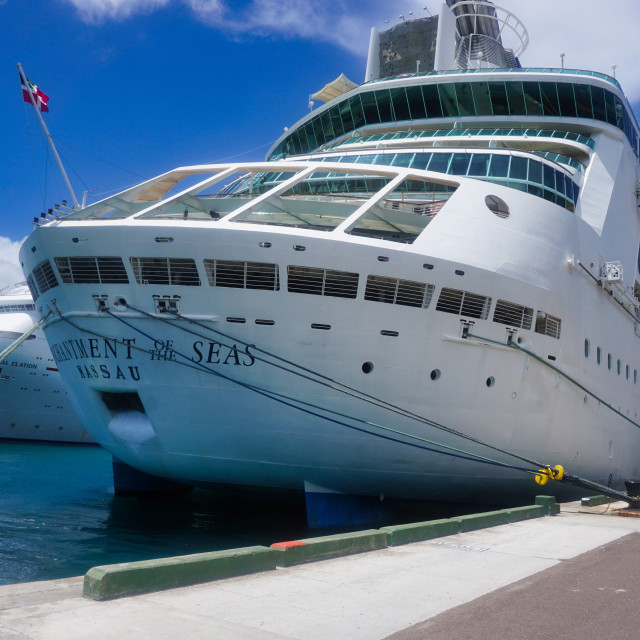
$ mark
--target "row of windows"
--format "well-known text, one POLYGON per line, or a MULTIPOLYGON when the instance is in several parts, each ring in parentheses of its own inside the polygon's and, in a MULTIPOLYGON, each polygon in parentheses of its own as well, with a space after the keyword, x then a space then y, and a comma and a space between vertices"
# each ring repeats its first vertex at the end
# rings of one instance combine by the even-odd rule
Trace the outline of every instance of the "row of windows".
MULTIPOLYGON (((501 184, 533 194, 572 210, 578 198, 579 186, 566 174, 532 158, 508 154, 490 153, 447 152, 436 151, 432 152, 370 153, 356 155, 326 156, 324 160, 333 162, 399 166, 481 179, 501 184)), ((293 187, 290 193, 327 193, 336 192, 337 184, 329 184, 327 180, 338 174, 329 173, 320 178, 311 178, 293 187), (322 188, 318 187, 320 182, 326 183, 322 188), (316 189, 307 187, 316 184, 316 189)), ((290 177, 290 172, 281 173, 271 172, 256 176, 256 189, 260 192, 268 190, 278 183, 290 177)), ((350 185, 355 179, 363 182, 367 178, 350 174, 339 178, 338 184, 346 186, 345 192, 354 192, 350 185)))
MULTIPOLYGON (((278 264, 270 263, 206 259, 204 263, 209 285, 216 287, 279 291, 280 285, 278 264)), ((358 291, 359 273, 305 266, 289 265, 287 269, 287 290, 293 293, 355 299, 358 291)), ((433 284, 368 274, 363 298, 368 301, 427 309, 430 305, 435 288, 433 284)), ((199 286, 200 280, 195 260, 188 258, 135 258, 130 259, 136 282, 143 285, 166 285, 199 286)), ((466 291, 442 287, 435 310, 482 320, 488 319, 492 301, 491 297, 466 291)), ((533 317, 533 309, 503 300, 498 300, 494 309, 493 322, 530 330, 533 317)), ((560 335, 560 319, 538 310, 534 331, 557 339, 560 335)), ((44 260, 32 272, 48 273, 46 282, 58 287, 58 282, 49 262, 44 260)), ((64 283, 77 282, 72 272, 75 258, 55 258, 56 264, 69 265, 71 272, 65 273, 64 283)), ((109 260, 108 264, 124 265, 119 257, 104 258, 80 258, 76 260, 109 260)), ((39 283, 32 289, 33 298, 37 299, 42 276, 35 276, 30 281, 39 283)))
MULTIPOLYGON (((611 353, 607 353, 606 364, 609 371, 614 370, 614 359, 611 353)), ((599 345, 596 349, 596 364, 601 365, 603 361, 603 353, 601 348, 599 345)), ((591 353, 591 347, 589 339, 585 339, 584 347, 585 357, 590 359, 591 353)), ((623 372, 622 362, 621 359, 616 359, 615 368, 617 375, 621 376, 623 372)), ((624 374, 626 379, 630 381, 631 375, 631 369, 629 364, 624 365, 624 374)), ((638 379, 638 373, 637 369, 633 369, 633 383, 637 385, 638 379)))
POLYGON ((35 305, 30 303, 13 303, 11 304, 5 304, 0 307, 0 313, 11 313, 16 312, 35 311, 35 305))
POLYGON ((349 144, 374 142, 392 140, 397 140, 439 137, 498 136, 539 137, 560 138, 578 142, 592 148, 596 145, 592 138, 575 133, 566 131, 535 129, 487 128, 482 129, 443 129, 419 131, 403 131, 380 134, 376 134, 345 139, 332 146, 337 147, 349 144))
POLYGON ((304 154, 362 126, 425 119, 494 116, 572 117, 594 119, 614 125, 625 132, 635 153, 638 154, 638 135, 631 115, 620 98, 609 90, 585 84, 562 82, 510 81, 494 82, 458 82, 365 91, 342 100, 328 109, 323 110, 304 124, 291 131, 270 154, 270 160, 284 155, 304 154))

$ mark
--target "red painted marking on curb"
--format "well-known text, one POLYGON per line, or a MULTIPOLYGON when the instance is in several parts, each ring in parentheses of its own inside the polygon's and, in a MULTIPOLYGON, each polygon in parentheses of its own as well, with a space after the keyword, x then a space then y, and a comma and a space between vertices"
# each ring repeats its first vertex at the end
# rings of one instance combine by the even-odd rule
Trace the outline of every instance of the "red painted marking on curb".
POLYGON ((57 368, 47 367, 46 366, 46 370, 49 371, 53 371, 58 372, 58 369, 57 368))
POLYGON ((289 541, 287 542, 281 542, 272 544, 271 547, 286 549, 299 546, 305 546, 307 543, 300 541, 289 541))

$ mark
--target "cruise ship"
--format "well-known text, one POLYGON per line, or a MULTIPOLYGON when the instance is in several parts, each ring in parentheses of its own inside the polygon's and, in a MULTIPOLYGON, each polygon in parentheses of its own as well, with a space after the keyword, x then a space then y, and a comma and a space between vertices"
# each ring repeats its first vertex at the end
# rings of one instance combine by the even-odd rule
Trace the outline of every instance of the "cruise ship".
MULTIPOLYGON (((19 346, 0 361, 0 439, 74 443, 90 443, 94 442, 77 417, 50 351, 42 329, 38 329, 26 338, 19 346)), ((0 291, 0 352, 4 352, 39 320, 38 313, 26 283, 6 287, 0 291)))
POLYGON ((183 166, 37 227, 22 246, 21 261, 54 358, 82 419, 95 440, 133 470, 191 485, 305 490, 311 505, 316 498, 404 499, 494 503, 522 502, 543 491, 564 499, 587 491, 562 480, 563 472, 615 490, 640 473, 640 336, 638 250, 640 235, 639 186, 639 127, 617 79, 598 72, 560 68, 523 68, 520 59, 528 43, 527 29, 514 14, 489 2, 449 0, 436 16, 404 21, 383 31, 372 30, 365 79, 359 86, 341 77, 315 97, 328 100, 282 133, 263 162, 183 166))

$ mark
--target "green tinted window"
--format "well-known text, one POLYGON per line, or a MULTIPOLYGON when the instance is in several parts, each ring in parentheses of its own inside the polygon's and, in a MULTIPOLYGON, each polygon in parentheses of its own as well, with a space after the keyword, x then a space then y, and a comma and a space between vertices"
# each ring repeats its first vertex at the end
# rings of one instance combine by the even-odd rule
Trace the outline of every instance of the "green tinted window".
POLYGON ((455 88, 455 84, 451 83, 443 84, 438 86, 444 117, 458 117, 459 113, 456 93, 455 88))
POLYGON ((509 172, 509 156, 505 155, 496 155, 491 156, 491 162, 489 170, 489 177, 507 177, 509 172))
POLYGON ((475 109, 472 90, 471 89, 471 85, 467 83, 456 83, 456 89, 460 116, 475 116, 475 109))
POLYGON ((505 85, 503 82, 491 82, 489 85, 492 107, 494 115, 509 115, 509 106, 507 101, 507 97, 505 85))
POLYGON ((391 98, 389 90, 375 91, 378 108, 379 114, 380 114, 381 122, 389 122, 393 121, 391 105, 391 98))
POLYGON ((369 92, 361 95, 362 107, 366 124, 375 124, 380 122, 380 118, 376 101, 374 92, 369 92))
POLYGON ((572 85, 567 83, 557 83, 557 89, 558 95, 561 115, 565 117, 576 117, 577 115, 575 98, 572 85))
POLYGON ((511 179, 520 180, 527 180, 528 159, 522 157, 514 156, 511 160, 510 171, 509 175, 511 179))
POLYGON ((403 87, 391 90, 391 96, 395 118, 395 121, 408 120, 412 118, 409 110, 409 106, 405 89, 406 88, 403 87))
POLYGON ((443 117, 443 113, 438 92, 437 86, 433 85, 426 85, 422 87, 424 101, 427 111, 427 116, 430 118, 439 118, 443 117))
POLYGON ((542 102, 540 94, 540 85, 536 82, 522 82, 524 92, 526 109, 526 115, 531 116, 536 116, 543 115, 542 102))
POLYGON ((491 155, 486 153, 474 153, 469 167, 468 176, 483 177, 487 176, 488 168, 491 157, 491 155))
POLYGON ((417 86, 412 87, 407 87, 406 91, 411 117, 413 119, 422 119, 426 117, 426 111, 423 99, 421 87, 417 86))
POLYGON ((546 116, 559 116, 560 112, 556 84, 551 82, 540 82, 540 89, 544 114, 546 116))
POLYGON ((510 114, 526 114, 525 101, 523 87, 521 82, 508 82, 506 85, 507 96, 510 114))

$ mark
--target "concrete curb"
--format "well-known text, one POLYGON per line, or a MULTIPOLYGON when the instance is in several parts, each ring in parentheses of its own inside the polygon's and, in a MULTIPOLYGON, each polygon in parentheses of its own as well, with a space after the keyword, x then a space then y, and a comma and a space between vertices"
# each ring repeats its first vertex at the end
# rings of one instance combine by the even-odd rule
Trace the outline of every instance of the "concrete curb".
POLYGON ((103 600, 185 586, 262 571, 275 569, 277 552, 267 547, 255 546, 243 548, 143 561, 101 566, 90 569, 84 577, 83 596, 95 600, 103 600))
POLYGON ((286 542, 276 543, 270 546, 279 554, 276 560, 277 566, 286 567, 308 562, 365 552, 387 547, 387 533, 383 530, 365 530, 358 532, 346 533, 286 542))
POLYGON ((537 496, 535 505, 423 522, 391 526, 355 532, 277 543, 268 547, 258 546, 152 560, 94 567, 87 572, 84 579, 83 596, 96 600, 105 600, 191 585, 283 567, 396 546, 519 521, 560 513, 560 507, 552 496, 537 496))
POLYGON ((585 497, 581 499, 581 507, 591 507, 603 505, 612 502, 612 498, 604 495, 594 495, 596 496, 585 497))

